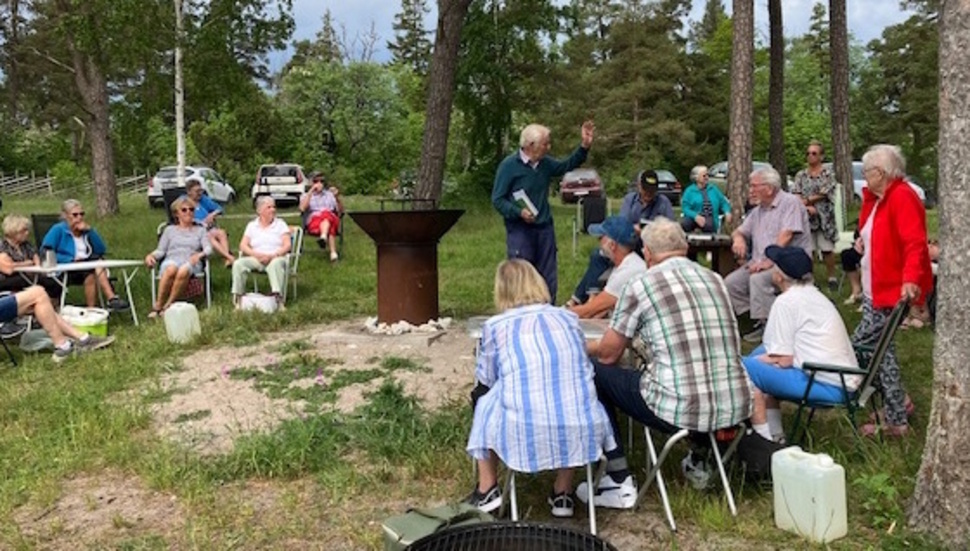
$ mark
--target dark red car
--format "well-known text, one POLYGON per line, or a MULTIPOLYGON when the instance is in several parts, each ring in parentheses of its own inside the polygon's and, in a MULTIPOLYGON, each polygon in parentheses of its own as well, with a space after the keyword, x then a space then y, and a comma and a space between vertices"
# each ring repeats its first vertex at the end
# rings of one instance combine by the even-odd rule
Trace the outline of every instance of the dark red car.
POLYGON ((595 169, 585 168, 581 168, 566 173, 562 178, 559 189, 560 196, 563 203, 575 203, 579 198, 587 196, 594 197, 601 197, 603 194, 603 188, 599 175, 595 169))

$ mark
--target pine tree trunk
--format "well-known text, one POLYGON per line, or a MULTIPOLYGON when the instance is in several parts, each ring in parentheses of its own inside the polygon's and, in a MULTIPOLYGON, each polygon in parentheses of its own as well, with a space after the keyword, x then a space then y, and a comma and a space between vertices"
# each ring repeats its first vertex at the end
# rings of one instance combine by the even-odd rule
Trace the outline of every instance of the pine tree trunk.
POLYGON ((783 20, 781 0, 768 0, 770 35, 770 69, 769 92, 769 116, 770 142, 769 161, 779 172, 783 176, 782 180, 783 186, 787 188, 787 164, 785 154, 784 127, 784 97, 785 43, 783 32, 783 20))
POLYGON ((970 476, 968 472, 968 451, 970 447, 970 370, 966 369, 970 361, 970 295, 965 291, 970 285, 970 235, 966 230, 970 217, 970 174, 966 170, 966 159, 970 157, 970 43, 970 2, 943 1, 940 19, 939 174, 940 238, 943 257, 939 265, 938 304, 934 358, 933 400, 923 457, 909 511, 909 521, 913 529, 932 533, 954 548, 965 548, 970 538, 970 476))
POLYGON ((730 125, 728 160, 728 170, 727 193, 734 212, 741 213, 747 200, 748 179, 752 166, 753 116, 753 61, 754 45, 753 0, 733 0, 733 38, 731 74, 730 125))
MULTIPOLYGON (((471 0, 438 0, 438 19, 436 37, 428 74, 426 119, 416 193, 416 198, 439 200, 441 196, 447 149, 451 112, 455 88, 454 84, 457 65, 461 33, 471 0)), ((430 206, 418 204, 418 208, 430 206)))
POLYGON ((843 184, 843 204, 848 204, 854 193, 852 169, 852 151, 849 132, 849 74, 846 0, 830 0, 830 22, 831 96, 832 157, 837 181, 843 184))
POLYGON ((102 216, 117 213, 119 209, 114 167, 114 155, 110 129, 109 100, 106 79, 95 61, 90 55, 80 52, 71 40, 68 40, 74 71, 75 81, 88 117, 87 126, 91 147, 93 175, 97 213, 102 216))

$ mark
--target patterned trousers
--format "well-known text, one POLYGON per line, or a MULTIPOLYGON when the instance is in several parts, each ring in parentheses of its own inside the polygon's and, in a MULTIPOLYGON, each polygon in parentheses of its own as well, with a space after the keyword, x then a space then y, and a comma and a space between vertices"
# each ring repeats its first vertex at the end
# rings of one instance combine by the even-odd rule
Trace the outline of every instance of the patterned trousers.
MULTIPOLYGON (((906 394, 902 386, 900 368, 895 351, 895 345, 891 341, 875 379, 875 386, 881 391, 885 407, 887 425, 907 425, 907 417, 905 409, 905 398, 906 394)), ((863 318, 855 329, 851 340, 854 345, 874 346, 887 322, 893 308, 874 308, 870 298, 866 297, 863 301, 863 318)))

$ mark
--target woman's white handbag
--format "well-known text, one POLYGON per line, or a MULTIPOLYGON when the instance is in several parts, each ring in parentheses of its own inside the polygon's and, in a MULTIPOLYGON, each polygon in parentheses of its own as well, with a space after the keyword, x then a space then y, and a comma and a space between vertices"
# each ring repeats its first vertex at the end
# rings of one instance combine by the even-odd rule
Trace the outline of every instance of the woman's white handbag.
POLYGON ((246 293, 240 299, 240 303, 241 309, 245 311, 252 310, 257 310, 266 313, 273 313, 277 311, 278 307, 278 302, 276 296, 265 295, 257 293, 246 293))

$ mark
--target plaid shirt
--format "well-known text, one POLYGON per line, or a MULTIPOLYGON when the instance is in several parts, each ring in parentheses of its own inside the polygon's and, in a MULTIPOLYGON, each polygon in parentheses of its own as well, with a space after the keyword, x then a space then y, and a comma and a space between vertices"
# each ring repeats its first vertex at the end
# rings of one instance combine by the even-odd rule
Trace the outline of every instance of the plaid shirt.
POLYGON ((633 279, 624 289, 614 311, 610 327, 629 338, 637 338, 650 353, 652 360, 641 377, 640 390, 647 407, 662 419, 678 427, 703 432, 724 428, 748 418, 751 413, 751 384, 741 362, 739 335, 727 289, 718 275, 683 257, 672 257, 651 268, 641 277, 633 279))

